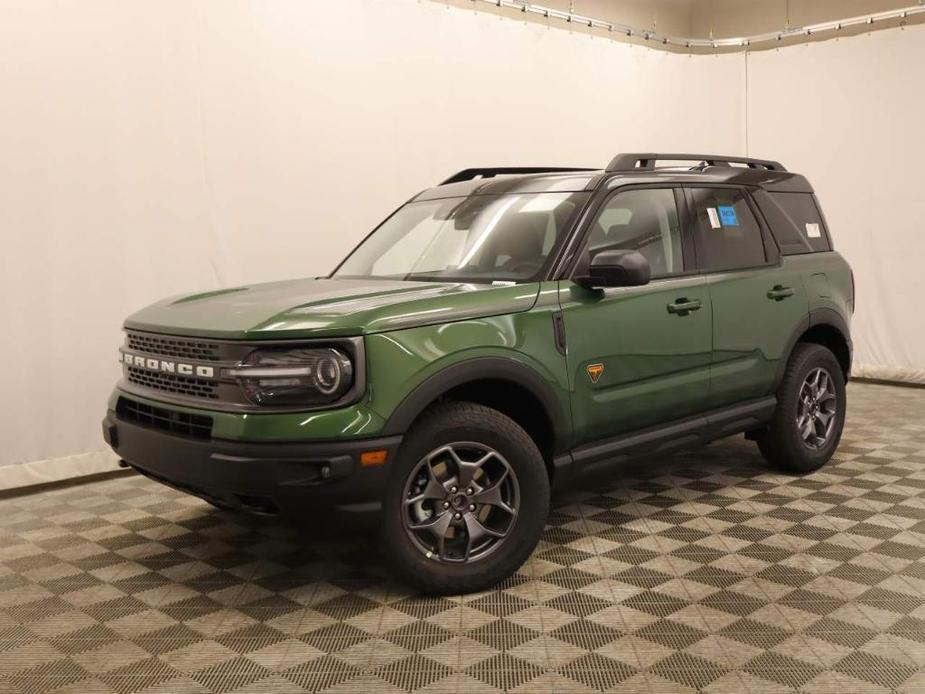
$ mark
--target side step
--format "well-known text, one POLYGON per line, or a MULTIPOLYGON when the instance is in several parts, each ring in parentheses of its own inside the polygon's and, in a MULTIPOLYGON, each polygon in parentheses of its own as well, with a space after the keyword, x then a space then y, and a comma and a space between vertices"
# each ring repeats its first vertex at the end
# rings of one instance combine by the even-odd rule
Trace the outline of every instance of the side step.
POLYGON ((642 456, 669 452, 677 449, 705 444, 716 439, 758 428, 770 420, 778 402, 774 395, 757 400, 667 424, 631 433, 580 447, 572 451, 573 470, 577 473, 594 470, 642 456))

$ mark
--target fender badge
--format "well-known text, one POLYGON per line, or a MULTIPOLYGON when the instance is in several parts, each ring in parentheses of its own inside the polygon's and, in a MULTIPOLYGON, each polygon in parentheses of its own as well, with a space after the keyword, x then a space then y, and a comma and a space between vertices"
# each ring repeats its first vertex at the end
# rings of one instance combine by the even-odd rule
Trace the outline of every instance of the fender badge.
POLYGON ((595 363, 587 366, 586 369, 588 375, 592 383, 596 384, 604 371, 604 365, 600 363, 595 363))

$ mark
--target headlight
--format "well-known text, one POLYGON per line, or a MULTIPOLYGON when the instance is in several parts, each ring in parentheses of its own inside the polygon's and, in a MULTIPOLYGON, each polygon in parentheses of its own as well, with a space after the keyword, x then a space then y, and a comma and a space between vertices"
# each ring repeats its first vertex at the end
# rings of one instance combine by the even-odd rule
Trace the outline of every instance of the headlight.
POLYGON ((314 405, 335 402, 347 393, 353 384, 354 370, 350 358, 343 352, 334 348, 308 348, 302 349, 259 350, 253 353, 238 367, 224 370, 225 375, 236 379, 248 400, 254 404, 283 406, 314 405))

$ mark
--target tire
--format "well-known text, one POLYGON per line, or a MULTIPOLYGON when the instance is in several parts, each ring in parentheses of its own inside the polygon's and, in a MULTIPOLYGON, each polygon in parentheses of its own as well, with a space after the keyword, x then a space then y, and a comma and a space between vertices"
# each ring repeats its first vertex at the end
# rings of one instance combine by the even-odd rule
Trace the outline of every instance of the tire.
POLYGON ((798 343, 792 353, 777 393, 778 405, 770 425, 755 438, 765 459, 782 470, 800 474, 818 470, 829 460, 839 444, 845 420, 847 402, 844 376, 839 362, 831 351, 818 344, 798 343), (825 381, 823 394, 822 381, 816 382, 815 391, 812 381, 817 376, 825 381))
POLYGON ((434 405, 407 433, 384 491, 380 544, 386 558, 401 578, 427 595, 463 594, 488 589, 512 574, 526 561, 538 543, 549 512, 550 494, 549 477, 541 454, 531 437, 514 421, 496 410, 474 403, 449 401, 434 405))

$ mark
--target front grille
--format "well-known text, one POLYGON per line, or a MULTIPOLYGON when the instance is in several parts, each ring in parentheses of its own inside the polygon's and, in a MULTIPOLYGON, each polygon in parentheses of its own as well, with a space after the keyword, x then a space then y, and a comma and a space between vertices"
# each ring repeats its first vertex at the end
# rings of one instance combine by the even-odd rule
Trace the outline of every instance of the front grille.
POLYGON ((126 372, 127 380, 136 385, 161 391, 201 398, 214 399, 219 399, 218 385, 215 381, 186 376, 149 371, 133 367, 127 367, 126 372))
POLYGON ((148 405, 128 399, 124 397, 120 397, 117 403, 116 413, 119 419, 136 423, 148 427, 179 435, 200 439, 210 439, 213 421, 211 417, 203 415, 193 415, 186 413, 148 405))
POLYGON ((150 334, 128 331, 127 336, 127 345, 130 350, 155 355, 198 361, 220 361, 219 345, 211 342, 189 339, 182 339, 166 336, 157 336, 150 334))
MULTIPOLYGON (((120 387, 124 393, 180 406, 200 407, 206 410, 239 411, 301 411, 343 406, 346 402, 273 408, 253 405, 236 377, 229 375, 229 370, 248 362, 253 352, 270 347, 280 347, 280 342, 210 339, 154 333, 129 329, 119 353, 122 372, 120 387)), ((362 338, 352 337, 327 340, 293 341, 292 348, 336 346, 346 351, 354 361, 358 382, 363 376, 364 355, 362 338)), ((349 393, 351 397, 358 396, 364 389, 357 383, 349 393)))

